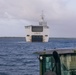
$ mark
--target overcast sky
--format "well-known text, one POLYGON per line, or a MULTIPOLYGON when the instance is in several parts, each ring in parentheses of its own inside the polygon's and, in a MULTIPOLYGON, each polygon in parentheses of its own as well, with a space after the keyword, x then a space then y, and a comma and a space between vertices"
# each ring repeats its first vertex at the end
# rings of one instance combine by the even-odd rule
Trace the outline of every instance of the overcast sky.
POLYGON ((23 36, 24 38, 26 31, 25 33, 25 29, 24 26, 32 24, 38 24, 38 22, 40 19, 40 17, 42 10, 44 11, 45 19, 48 23, 48 25, 50 28, 50 37, 72 37, 76 38, 76 0, 0 0, 0 37, 13 36, 21 37, 23 36))

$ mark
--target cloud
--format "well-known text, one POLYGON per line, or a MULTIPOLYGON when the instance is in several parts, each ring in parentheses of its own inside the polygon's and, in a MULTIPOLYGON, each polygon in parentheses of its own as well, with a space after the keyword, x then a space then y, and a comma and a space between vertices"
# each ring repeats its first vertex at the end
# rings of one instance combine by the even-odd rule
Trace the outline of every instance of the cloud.
MULTIPOLYGON (((6 13, 5 15, 6 11, 8 14, 9 15, 13 17, 10 18, 15 18, 20 19, 18 18, 22 19, 35 20, 37 19, 38 20, 40 16, 42 10, 44 10, 45 16, 46 16, 48 20, 53 19, 59 19, 68 17, 72 15, 72 14, 71 10, 67 9, 69 3, 71 3, 71 1, 69 0, 0 0, 0 10, 1 8, 0 14, 0 18, 9 18, 9 16, 8 17, 6 13)), ((73 0, 72 0, 73 2, 75 1, 73 0)))
POLYGON ((4 37, 9 36, 13 37, 14 36, 18 36, 16 37, 21 36, 25 36, 25 27, 23 27, 30 24, 30 22, 29 21, 23 20, 17 19, 19 20, 15 19, 0 19, 0 37, 3 36, 4 37))
POLYGON ((7 36, 14 36, 12 35, 19 36, 24 36, 25 33, 24 28, 25 25, 34 24, 32 23, 37 22, 39 21, 42 10, 44 11, 45 18, 48 23, 48 24, 50 27, 51 36, 74 36, 75 37, 76 35, 74 34, 75 32, 76 24, 76 20, 75 22, 76 18, 76 0, 0 0, 0 37, 2 34, 2 36, 6 35, 7 36), (73 32, 73 35, 72 34, 73 32))

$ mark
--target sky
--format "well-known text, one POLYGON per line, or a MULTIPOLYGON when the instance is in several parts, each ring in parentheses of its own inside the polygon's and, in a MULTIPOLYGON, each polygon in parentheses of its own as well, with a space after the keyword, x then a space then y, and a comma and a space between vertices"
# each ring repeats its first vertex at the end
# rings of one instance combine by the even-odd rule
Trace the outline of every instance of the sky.
POLYGON ((26 32, 25 31, 25 26, 28 25, 34 24, 38 25, 39 19, 40 21, 40 16, 42 12, 43 9, 44 12, 46 22, 47 20, 48 25, 50 28, 50 37, 55 37, 76 38, 76 32, 75 34, 76 30, 76 0, 0 0, 0 37, 25 37, 26 32))

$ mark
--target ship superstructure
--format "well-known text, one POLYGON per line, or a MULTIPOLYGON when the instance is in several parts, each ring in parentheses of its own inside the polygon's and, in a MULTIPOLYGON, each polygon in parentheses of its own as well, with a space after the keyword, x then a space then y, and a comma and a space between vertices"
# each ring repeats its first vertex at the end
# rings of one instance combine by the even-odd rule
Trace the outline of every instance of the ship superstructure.
POLYGON ((33 25, 25 26, 26 38, 26 42, 48 42, 49 40, 49 26, 48 28, 47 23, 44 19, 44 15, 42 13, 41 18, 40 22, 39 20, 39 25, 33 25))

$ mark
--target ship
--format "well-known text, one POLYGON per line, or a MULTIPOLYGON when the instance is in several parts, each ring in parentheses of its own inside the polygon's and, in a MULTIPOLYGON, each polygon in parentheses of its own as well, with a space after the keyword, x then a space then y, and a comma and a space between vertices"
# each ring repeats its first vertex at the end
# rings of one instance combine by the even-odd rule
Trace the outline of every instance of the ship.
POLYGON ((74 48, 58 48, 54 49, 50 49, 48 50, 44 49, 43 51, 40 51, 34 52, 35 55, 36 53, 39 61, 40 66, 39 64, 39 66, 40 70, 39 68, 40 72, 40 75, 76 75, 76 49, 74 48))
POLYGON ((49 40, 49 26, 47 26, 47 23, 44 18, 44 14, 41 14, 41 18, 38 25, 31 25, 25 26, 25 30, 26 34, 25 39, 26 37, 26 42, 48 42, 49 40))

